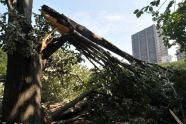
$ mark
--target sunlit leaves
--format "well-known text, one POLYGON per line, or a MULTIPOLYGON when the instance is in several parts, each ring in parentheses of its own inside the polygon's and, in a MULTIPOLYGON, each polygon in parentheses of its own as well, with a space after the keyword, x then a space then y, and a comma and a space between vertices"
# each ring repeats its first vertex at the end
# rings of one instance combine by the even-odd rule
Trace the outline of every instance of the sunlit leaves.
POLYGON ((85 86, 85 85, 88 81, 90 76, 90 72, 86 67, 79 64, 78 63, 82 60, 78 59, 80 58, 80 54, 71 50, 70 51, 69 45, 65 45, 62 49, 60 49, 49 58, 49 60, 44 71, 43 82, 43 101, 53 101, 57 102, 62 101, 68 101, 73 99, 80 94, 86 89, 85 86))
POLYGON ((6 71, 6 70, 7 56, 5 52, 2 51, 2 49, 0 49, 0 75, 5 75, 6 71))

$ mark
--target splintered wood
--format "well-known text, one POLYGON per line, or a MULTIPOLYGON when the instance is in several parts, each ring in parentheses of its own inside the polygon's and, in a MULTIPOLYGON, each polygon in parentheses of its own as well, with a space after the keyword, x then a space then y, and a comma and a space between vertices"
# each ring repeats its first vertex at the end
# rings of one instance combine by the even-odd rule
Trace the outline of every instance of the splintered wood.
POLYGON ((144 62, 135 58, 129 54, 124 51, 123 51, 104 38, 99 36, 88 29, 82 25, 79 24, 74 21, 63 14, 61 14, 49 7, 43 4, 42 9, 42 13, 45 18, 50 24, 53 28, 56 28, 58 32, 62 35, 62 37, 66 36, 69 37, 65 40, 71 44, 74 45, 77 49, 79 51, 94 65, 108 66, 115 68, 115 66, 118 66, 123 67, 135 73, 137 73, 132 65, 138 66, 141 72, 142 70, 143 72, 146 67, 148 68, 155 67, 159 69, 165 70, 167 70, 159 66, 149 63, 144 62), (127 60, 124 62, 112 55, 112 53, 114 53, 119 56, 124 60, 127 60))
POLYGON ((42 14, 51 26, 55 29, 61 34, 69 33, 70 31, 70 29, 69 28, 65 26, 60 24, 61 23, 58 23, 57 19, 56 19, 48 14, 46 14, 48 13, 42 10, 42 14))

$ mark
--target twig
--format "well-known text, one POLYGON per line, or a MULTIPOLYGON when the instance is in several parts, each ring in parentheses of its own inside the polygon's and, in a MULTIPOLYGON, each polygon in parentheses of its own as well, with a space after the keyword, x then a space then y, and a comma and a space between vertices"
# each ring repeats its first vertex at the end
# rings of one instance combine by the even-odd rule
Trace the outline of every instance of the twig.
POLYGON ((174 118, 178 124, 183 124, 181 121, 170 108, 169 111, 174 118))

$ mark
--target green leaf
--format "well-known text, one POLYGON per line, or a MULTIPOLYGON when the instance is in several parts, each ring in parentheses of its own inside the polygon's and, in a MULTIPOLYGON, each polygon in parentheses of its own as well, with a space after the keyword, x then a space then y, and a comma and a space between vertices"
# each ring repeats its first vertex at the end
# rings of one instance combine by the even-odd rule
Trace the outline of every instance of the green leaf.
POLYGON ((139 11, 139 9, 137 9, 132 13, 137 14, 139 11))
POLYGON ((153 11, 153 7, 150 6, 149 9, 150 13, 151 12, 153 11))
POLYGON ((140 11, 136 14, 137 18, 139 18, 143 13, 143 11, 140 11))
POLYGON ((150 5, 155 6, 157 2, 158 1, 152 1, 150 4, 150 5))
POLYGON ((156 6, 158 6, 160 4, 160 0, 157 0, 156 2, 156 6))
POLYGON ((157 21, 157 18, 155 17, 152 18, 153 21, 157 21))
POLYGON ((149 6, 146 6, 144 11, 147 11, 149 8, 149 6))
POLYGON ((0 4, 1 3, 5 5, 6 3, 6 1, 4 0, 0 0, 0 4))

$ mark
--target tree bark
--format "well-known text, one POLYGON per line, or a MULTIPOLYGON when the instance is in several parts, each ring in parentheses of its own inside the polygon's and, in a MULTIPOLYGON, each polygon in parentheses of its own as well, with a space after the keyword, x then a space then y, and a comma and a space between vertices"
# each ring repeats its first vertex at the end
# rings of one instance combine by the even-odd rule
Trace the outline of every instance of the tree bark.
MULTIPOLYGON (((3 122, 5 122, 9 124, 15 123, 32 124, 40 124, 41 122, 40 102, 41 100, 41 83, 40 78, 42 70, 41 61, 41 56, 40 54, 36 54, 28 56, 24 56, 23 49, 25 49, 25 42, 31 43, 32 41, 25 39, 27 40, 21 41, 22 42, 16 44, 16 50, 12 52, 14 53, 12 54, 8 54, 7 72, 5 86, 3 101, 3 122)), ((13 11, 12 7, 17 10, 19 14, 23 15, 26 19, 26 23, 22 25, 22 32, 26 34, 28 34, 31 30, 31 22, 32 4, 33 0, 16 0, 18 1, 11 0, 7 0, 8 7, 10 12, 13 11), (16 5, 12 2, 16 2, 16 5)), ((9 22, 14 21, 18 18, 13 18, 11 14, 9 16, 9 22)), ((26 46, 29 49, 33 49, 32 46, 26 46)))
POLYGON ((15 122, 27 124, 37 124, 41 123, 40 108, 40 103, 41 95, 40 97, 41 81, 40 83, 41 67, 40 60, 39 56, 35 56, 27 58, 23 58, 18 55, 14 54, 16 55, 8 55, 7 77, 6 79, 4 95, 3 104, 3 121, 7 122, 8 123, 15 123, 15 122))
POLYGON ((53 113, 52 114, 52 118, 51 116, 52 120, 53 121, 58 121, 62 118, 62 114, 67 110, 70 108, 75 106, 75 105, 86 97, 95 92, 92 90, 88 91, 83 93, 78 97, 72 101, 68 103, 64 106, 53 113))

